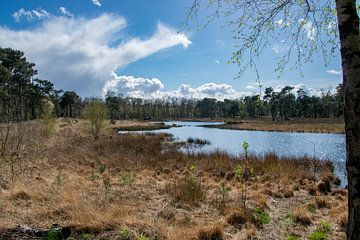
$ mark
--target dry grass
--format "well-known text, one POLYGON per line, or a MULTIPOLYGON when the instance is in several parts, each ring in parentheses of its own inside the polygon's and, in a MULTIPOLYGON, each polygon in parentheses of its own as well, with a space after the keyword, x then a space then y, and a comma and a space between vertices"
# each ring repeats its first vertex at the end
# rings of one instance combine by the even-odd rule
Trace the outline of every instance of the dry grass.
POLYGON ((262 119, 244 120, 236 122, 228 122, 223 125, 213 125, 208 127, 229 129, 246 130, 269 131, 296 132, 305 132, 328 133, 345 133, 344 122, 340 119, 295 119, 288 121, 272 121, 269 119, 260 118, 262 119))
MULTIPOLYGON (((177 151, 177 145, 170 142, 167 135, 146 136, 142 135, 116 135, 111 128, 103 132, 97 142, 92 139, 85 121, 71 122, 59 119, 57 132, 51 135, 42 134, 36 122, 30 127, 32 136, 22 150, 18 161, 22 163, 17 166, 15 179, 9 173, 9 166, 2 162, 0 170, 0 209, 1 229, 14 229, 18 225, 48 228, 55 223, 72 228, 74 238, 81 239, 81 232, 90 232, 98 239, 104 238, 117 239, 123 229, 129 229, 133 237, 146 236, 150 239, 199 239, 244 239, 248 238, 271 239, 275 236, 282 238, 288 235, 287 230, 281 223, 283 217, 293 208, 309 202, 314 202, 314 197, 308 194, 309 190, 318 180, 313 178, 311 173, 312 167, 316 162, 320 176, 330 175, 332 169, 329 164, 306 158, 293 159, 276 157, 273 153, 262 157, 250 156, 249 166, 254 169, 255 177, 248 182, 248 199, 246 205, 247 210, 242 209, 240 184, 234 175, 235 167, 242 159, 219 152, 211 154, 187 155, 177 151), (197 205, 181 199, 182 187, 189 173, 189 166, 196 166, 194 177, 204 195, 196 201, 197 205), (271 222, 259 227, 254 224, 251 216, 243 213, 259 208, 265 210, 271 216, 271 222), (223 180, 230 188, 227 195, 225 209, 219 212, 219 186, 223 180), (262 194, 265 190, 274 193, 281 193, 283 197, 279 198, 262 194), (169 191, 169 185, 175 188, 176 195, 169 191)), ((339 217, 346 214, 347 190, 335 190, 329 194, 320 196, 329 204, 329 208, 317 208, 315 213, 309 213, 305 207, 293 216, 299 220, 294 223, 297 230, 296 234, 304 238, 314 225, 324 220, 337 227, 328 235, 331 240, 344 235, 345 217, 339 217), (302 225, 310 219, 310 225, 302 225)))

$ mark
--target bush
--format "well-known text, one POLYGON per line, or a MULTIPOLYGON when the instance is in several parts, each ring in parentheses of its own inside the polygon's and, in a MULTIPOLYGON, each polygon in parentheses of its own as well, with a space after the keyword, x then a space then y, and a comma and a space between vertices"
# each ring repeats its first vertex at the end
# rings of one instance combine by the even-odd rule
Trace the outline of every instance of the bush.
POLYGON ((296 223, 299 223, 306 226, 311 224, 312 223, 311 219, 305 211, 303 210, 298 209, 298 210, 294 212, 293 217, 294 215, 294 219, 296 223))
POLYGON ((202 184, 196 179, 195 174, 195 167, 192 165, 189 169, 188 175, 186 177, 167 186, 167 190, 173 198, 177 201, 185 202, 188 203, 195 204, 204 199, 205 195, 202 184))
POLYGON ((198 234, 198 240, 223 240, 224 238, 223 231, 219 226, 204 230, 200 230, 198 234))
POLYGON ((228 216, 226 220, 228 224, 229 224, 238 229, 241 229, 243 225, 247 223, 248 222, 253 222, 253 218, 251 214, 252 213, 250 213, 246 211, 243 210, 235 212, 228 216))
POLYGON ((84 113, 85 118, 89 119, 91 124, 91 131, 94 138, 96 141, 99 137, 99 135, 102 128, 103 128, 104 122, 108 117, 108 110, 106 106, 102 101, 98 99, 93 99, 85 108, 85 115, 84 113))

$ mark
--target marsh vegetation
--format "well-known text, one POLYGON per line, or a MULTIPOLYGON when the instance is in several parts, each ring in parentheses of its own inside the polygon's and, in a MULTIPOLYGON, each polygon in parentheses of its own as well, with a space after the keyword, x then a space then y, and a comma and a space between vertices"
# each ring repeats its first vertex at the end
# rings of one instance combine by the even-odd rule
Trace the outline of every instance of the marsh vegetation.
MULTIPOLYGON (((278 239, 314 238, 322 234, 330 239, 341 238, 345 236, 347 204, 347 191, 338 187, 339 181, 333 173, 333 167, 330 162, 307 158, 281 158, 271 153, 260 156, 250 154, 234 156, 220 151, 209 153, 184 154, 168 134, 134 134, 120 135, 109 125, 102 129, 96 141, 93 136, 90 122, 82 120, 78 121, 70 121, 61 118, 57 123, 56 132, 49 134, 41 130, 43 125, 37 121, 29 122, 23 135, 26 140, 20 144, 16 160, 18 164, 14 165, 2 158, 1 173, 0 217, 2 221, 1 236, 5 239, 17 239, 18 235, 30 238, 31 234, 18 226, 36 227, 43 230, 43 234, 54 234, 54 223, 58 223, 62 232, 66 228, 74 239, 226 239, 241 238, 278 239)), ((252 146, 242 145, 250 151, 252 146)))

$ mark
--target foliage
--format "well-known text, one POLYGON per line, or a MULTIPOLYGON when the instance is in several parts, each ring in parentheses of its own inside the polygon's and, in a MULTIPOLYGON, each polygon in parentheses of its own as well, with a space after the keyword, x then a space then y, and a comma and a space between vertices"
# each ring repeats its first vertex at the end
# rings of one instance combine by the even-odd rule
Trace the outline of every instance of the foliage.
POLYGON ((47 99, 43 99, 42 102, 42 111, 41 118, 44 123, 45 127, 45 131, 48 133, 53 132, 55 129, 55 119, 53 114, 52 113, 54 109, 54 105, 53 102, 47 99))
POLYGON ((332 227, 330 223, 326 222, 321 222, 320 224, 323 231, 327 233, 331 232, 333 228, 332 227))
POLYGON ((104 188, 105 198, 107 198, 110 192, 111 186, 111 181, 109 176, 105 176, 103 179, 103 184, 104 188))
POLYGON ((90 239, 94 237, 94 235, 90 233, 83 233, 82 236, 83 239, 90 239))
POLYGON ((267 213, 260 209, 256 209, 254 216, 254 217, 256 224, 260 226, 268 223, 272 220, 271 219, 269 215, 267 213))
POLYGON ((231 188, 226 186, 226 182, 224 181, 223 180, 220 184, 219 191, 221 199, 220 206, 220 210, 222 211, 224 210, 226 206, 226 202, 229 194, 230 189, 231 188))
POLYGON ((175 200, 193 204, 196 204, 204 199, 205 195, 202 185, 199 181, 195 175, 196 169, 197 168, 193 165, 188 168, 188 173, 184 178, 179 181, 174 182, 174 183, 167 186, 167 191, 173 196, 175 200))
POLYGON ((100 163, 99 168, 100 175, 101 174, 103 174, 105 172, 106 168, 106 167, 105 163, 100 163))
POLYGON ((249 145, 245 140, 242 144, 242 146, 244 154, 244 158, 242 162, 242 164, 238 164, 235 168, 235 174, 241 185, 241 197, 243 204, 243 209, 247 208, 246 207, 247 195, 247 188, 248 182, 254 175, 254 169, 249 166, 248 161, 248 151, 249 145))
POLYGON ((286 119, 294 117, 316 118, 337 117, 343 116, 343 91, 341 83, 337 88, 337 93, 323 91, 320 96, 315 96, 301 88, 296 92, 290 86, 286 86, 279 91, 275 91, 270 87, 266 88, 264 95, 257 94, 234 100, 226 99, 222 101, 209 98, 205 98, 200 100, 190 99, 143 99, 119 96, 109 92, 105 101, 109 109, 111 119, 146 118, 162 119, 167 118, 217 118, 221 117, 228 118, 252 118, 264 116, 272 116, 273 121, 279 118, 286 119))
POLYGON ((133 183, 135 180, 135 176, 129 172, 124 172, 121 176, 121 185, 131 187, 133 183))
POLYGON ((318 231, 315 231, 308 235, 307 238, 310 240, 322 240, 326 239, 326 233, 322 231, 316 230, 318 231))
POLYGON ((122 229, 120 232, 120 236, 121 240, 130 240, 131 238, 131 234, 129 230, 127 229, 122 229))
POLYGON ((206 26, 218 18, 224 18, 227 22, 226 26, 232 28, 236 49, 233 53, 230 63, 238 64, 239 70, 238 78, 249 68, 253 68, 259 77, 257 62, 264 50, 269 48, 280 42, 284 48, 278 52, 278 64, 275 70, 281 75, 286 65, 291 61, 292 69, 297 67, 301 72, 301 64, 305 62, 311 62, 316 54, 320 53, 323 57, 326 64, 333 55, 338 46, 338 38, 336 22, 335 6, 334 1, 318 1, 314 0, 298 1, 270 1, 266 0, 252 1, 230 1, 224 0, 214 1, 210 0, 206 1, 193 0, 186 14, 185 26, 189 27, 194 22, 197 29, 206 26), (197 16, 206 14, 204 22, 197 16))
POLYGON ((99 139, 99 135, 101 130, 104 126, 104 122, 108 117, 108 111, 106 105, 99 99, 93 99, 92 101, 88 103, 84 110, 85 114, 84 114, 86 118, 90 120, 92 134, 95 140, 99 139))
POLYGON ((278 116, 284 119, 292 117, 338 117, 343 116, 343 99, 344 95, 342 85, 338 86, 337 93, 323 92, 321 96, 309 96, 307 92, 301 89, 295 94, 287 85, 279 93, 270 88, 265 89, 264 99, 261 100, 262 94, 257 94, 240 99, 219 101, 215 99, 205 98, 200 100, 171 98, 165 99, 144 99, 129 97, 124 97, 110 92, 106 94, 105 102, 99 99, 89 98, 82 99, 75 91, 68 91, 56 90, 50 81, 38 79, 31 80, 37 73, 34 64, 27 61, 23 53, 9 48, 0 48, 0 122, 13 121, 21 121, 31 119, 40 118, 44 119, 45 127, 51 129, 53 122, 52 117, 69 117, 74 118, 79 117, 82 112, 86 113, 89 108, 99 108, 106 118, 110 116, 111 120, 141 118, 145 119, 158 118, 209 118, 220 117, 231 118, 238 117, 242 118, 247 117, 273 116, 274 121, 278 116), (53 104, 52 116, 47 110, 44 116, 44 99, 53 104))

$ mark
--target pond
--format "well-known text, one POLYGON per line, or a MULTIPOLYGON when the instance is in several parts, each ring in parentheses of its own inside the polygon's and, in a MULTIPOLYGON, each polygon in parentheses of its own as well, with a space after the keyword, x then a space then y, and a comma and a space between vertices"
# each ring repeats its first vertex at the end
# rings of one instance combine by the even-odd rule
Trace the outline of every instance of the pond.
POLYGON ((211 144, 202 146, 200 151, 213 151, 217 149, 224 150, 231 154, 242 154, 242 149, 241 145, 244 140, 250 144, 249 151, 256 154, 261 154, 273 152, 279 156, 284 156, 289 157, 294 156, 298 157, 305 156, 314 156, 319 159, 333 161, 335 168, 335 172, 342 182, 342 186, 347 185, 345 166, 346 153, 345 152, 345 134, 339 134, 307 133, 285 132, 253 131, 241 130, 234 130, 211 128, 201 127, 204 125, 222 124, 222 122, 188 122, 170 121, 164 123, 170 125, 175 124, 179 126, 174 128, 150 131, 152 132, 173 134, 174 138, 180 141, 186 141, 189 137, 209 140, 211 144))

